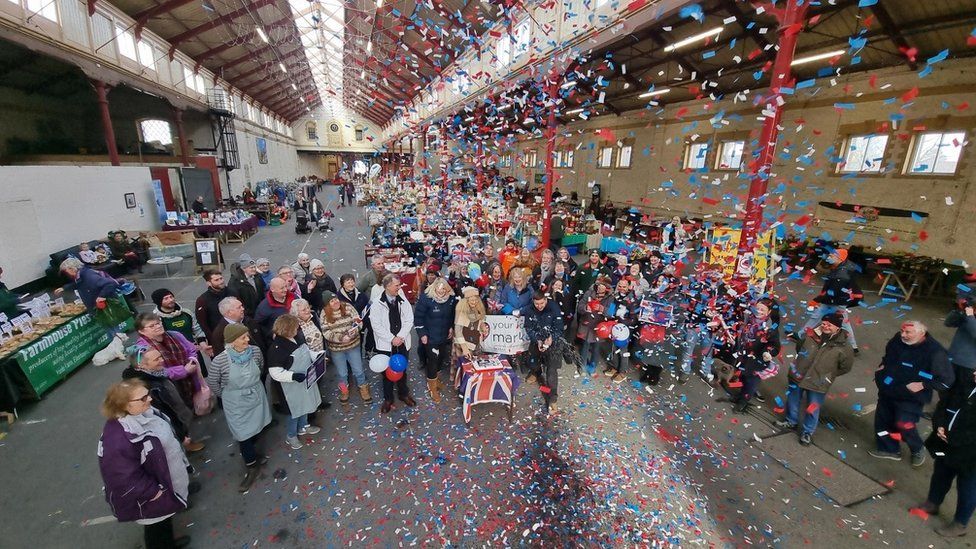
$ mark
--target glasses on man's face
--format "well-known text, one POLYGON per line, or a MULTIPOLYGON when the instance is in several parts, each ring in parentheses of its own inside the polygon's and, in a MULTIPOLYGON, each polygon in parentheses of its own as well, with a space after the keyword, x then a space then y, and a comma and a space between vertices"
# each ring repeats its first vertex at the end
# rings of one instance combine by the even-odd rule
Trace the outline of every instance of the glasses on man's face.
POLYGON ((148 391, 146 394, 141 397, 134 399, 132 399, 128 402, 141 402, 145 403, 149 400, 151 399, 150 393, 148 391))

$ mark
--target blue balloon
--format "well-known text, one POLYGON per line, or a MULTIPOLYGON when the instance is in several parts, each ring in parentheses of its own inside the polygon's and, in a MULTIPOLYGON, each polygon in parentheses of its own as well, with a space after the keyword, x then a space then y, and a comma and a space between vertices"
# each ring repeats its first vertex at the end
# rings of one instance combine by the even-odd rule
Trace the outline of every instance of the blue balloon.
POLYGON ((390 359, 389 365, 392 370, 396 372, 403 372, 407 369, 408 363, 408 359, 404 355, 400 354, 393 354, 390 359))
POLYGON ((474 262, 470 262, 467 267, 468 271, 469 279, 476 280, 480 277, 482 273, 481 268, 479 264, 474 262))
POLYGON ((614 344, 619 348, 623 348, 627 346, 630 340, 626 339, 622 339, 620 340, 614 340, 614 344))

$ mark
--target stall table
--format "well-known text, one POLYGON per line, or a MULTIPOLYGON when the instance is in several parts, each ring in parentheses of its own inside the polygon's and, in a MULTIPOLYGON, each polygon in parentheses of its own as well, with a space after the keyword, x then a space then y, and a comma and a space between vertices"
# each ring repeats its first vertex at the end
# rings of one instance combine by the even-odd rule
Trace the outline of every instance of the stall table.
MULTIPOLYGON (((39 399, 43 394, 73 371, 84 364, 109 343, 109 336, 105 328, 96 322, 91 314, 84 312, 69 319, 14 351, 0 358, 0 410, 12 411, 22 399, 39 399)), ((132 329, 133 323, 131 317, 126 323, 126 330, 132 329)))
POLYGON ((476 405, 495 402, 504 404, 508 406, 508 415, 510 422, 513 417, 516 390, 520 384, 520 380, 506 358, 501 358, 502 369, 486 371, 477 371, 471 360, 463 357, 458 359, 458 365, 454 378, 454 384, 462 401, 462 411, 465 424, 471 423, 471 408, 476 405))
POLYGON ((215 235, 222 243, 235 242, 244 243, 251 235, 255 234, 258 226, 258 216, 252 215, 248 219, 236 224, 210 224, 188 225, 163 225, 163 231, 171 231, 193 229, 200 237, 207 237, 215 235))

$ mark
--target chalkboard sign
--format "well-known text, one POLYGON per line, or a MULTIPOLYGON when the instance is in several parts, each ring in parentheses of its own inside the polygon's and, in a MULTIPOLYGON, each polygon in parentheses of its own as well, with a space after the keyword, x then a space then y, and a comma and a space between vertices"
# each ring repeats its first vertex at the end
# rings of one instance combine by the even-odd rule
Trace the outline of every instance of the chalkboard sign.
POLYGON ((194 255, 196 267, 201 270, 210 267, 215 267, 220 269, 222 264, 222 257, 218 238, 198 238, 194 240, 194 255))

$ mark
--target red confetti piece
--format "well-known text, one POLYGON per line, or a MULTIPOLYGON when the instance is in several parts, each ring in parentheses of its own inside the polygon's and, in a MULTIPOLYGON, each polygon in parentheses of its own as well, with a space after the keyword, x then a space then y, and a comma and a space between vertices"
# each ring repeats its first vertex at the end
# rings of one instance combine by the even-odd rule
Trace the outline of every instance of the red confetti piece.
POLYGON ((702 201, 702 202, 709 205, 716 205, 720 202, 716 199, 708 198, 703 196, 702 201))
POLYGON ((810 403, 806 409, 806 413, 808 414, 812 414, 818 410, 819 406, 818 404, 814 402, 815 403, 810 403))
POLYGON ((922 509, 918 508, 913 508, 909 510, 910 514, 918 517, 924 520, 928 520, 930 514, 922 509))
POLYGON ((929 236, 927 232, 923 230, 924 231, 919 231, 918 238, 919 236, 919 240, 923 241, 927 240, 928 236, 929 236))
POLYGON ((901 441, 902 437, 901 433, 893 432, 892 432, 888 434, 890 438, 896 441, 901 441))
POLYGON ((634 0, 628 4, 626 9, 629 11, 636 11, 644 6, 649 2, 646 0, 634 0))
POLYGON ((810 222, 811 219, 810 216, 806 214, 797 219, 798 220, 794 223, 797 225, 805 225, 810 222))
POLYGON ((823 467, 822 470, 823 474, 828 477, 832 477, 833 475, 832 471, 826 467, 823 467))
POLYGON ((919 90, 917 85, 910 90, 904 94, 903 94, 901 98, 903 102, 909 102, 915 99, 919 94, 919 90))

